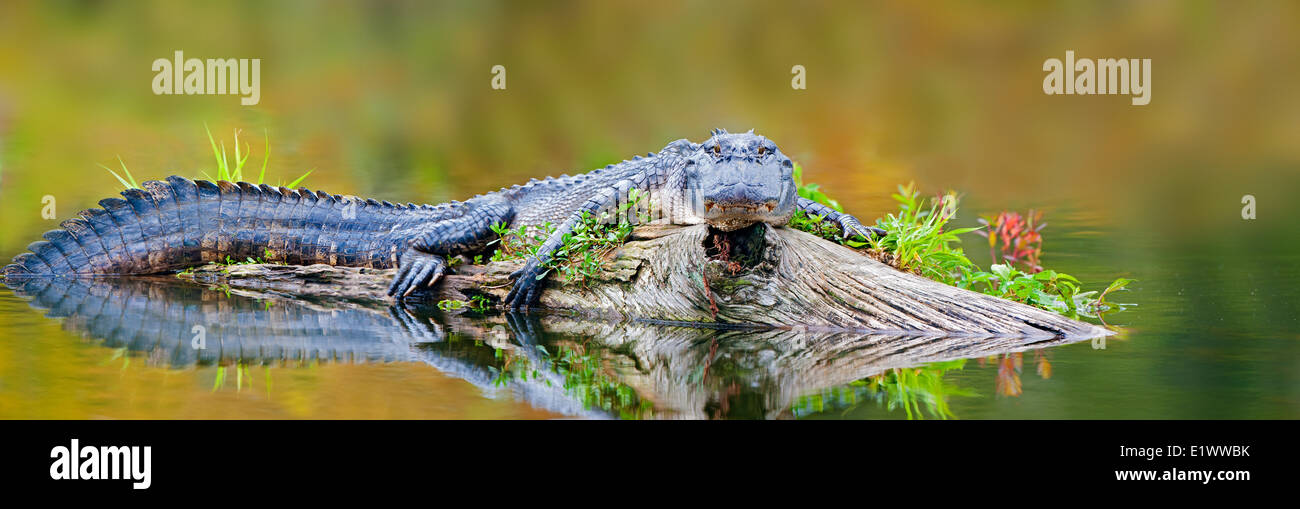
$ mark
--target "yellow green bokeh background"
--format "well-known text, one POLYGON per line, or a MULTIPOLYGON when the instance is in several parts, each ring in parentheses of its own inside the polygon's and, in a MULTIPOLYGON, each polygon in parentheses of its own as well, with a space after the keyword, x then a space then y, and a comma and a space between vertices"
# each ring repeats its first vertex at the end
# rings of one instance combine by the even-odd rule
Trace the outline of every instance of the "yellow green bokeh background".
MULTIPOLYGON (((204 125, 229 145, 237 128, 250 143, 254 168, 262 162, 264 133, 270 137, 270 182, 291 180, 312 168, 306 187, 393 201, 433 203, 468 197, 532 178, 583 171, 658 149, 680 137, 700 140, 716 127, 766 134, 864 223, 895 208, 888 195, 897 184, 915 181, 927 194, 954 188, 966 196, 961 225, 1000 209, 1048 209, 1048 222, 1073 214, 1073 252, 1046 230, 1047 265, 1087 277, 1091 287, 1123 274, 1148 281, 1147 298, 1171 299, 1132 316, 1153 331, 1193 315, 1208 319, 1227 304, 1209 297, 1185 301, 1182 277, 1221 262, 1249 269, 1251 278, 1204 276, 1246 302, 1221 331, 1257 327, 1262 336, 1296 339, 1293 304, 1263 308, 1252 285, 1278 285, 1259 294, 1290 303, 1295 241, 1295 195, 1300 189, 1300 3, 1282 1, 1014 2, 338 2, 5 1, 0 13, 0 263, 64 219, 121 189, 100 164, 116 168, 119 155, 138 180, 213 171, 204 125), (1042 91, 1044 59, 1063 58, 1067 49, 1085 57, 1152 59, 1152 102, 1136 107, 1124 96, 1046 96, 1042 91), (179 50, 193 58, 260 58, 261 104, 241 107, 238 96, 154 96, 150 64, 179 50), (1240 199, 1249 193, 1258 199, 1258 220, 1242 221, 1240 199), (507 67, 507 89, 490 88, 494 64, 507 67), (790 88, 794 64, 806 68, 806 90, 790 88), (1181 268, 1164 279, 1140 269, 1169 263, 1181 268), (46 194, 56 198, 57 220, 40 217, 46 194), (1183 248, 1205 255, 1176 261, 1183 248)), ((530 417, 539 412, 482 400, 475 390, 431 376, 427 366, 325 366, 323 375, 285 373, 275 387, 301 404, 262 406, 226 392, 208 393, 211 370, 122 372, 119 362, 96 364, 112 352, 76 350, 63 342, 13 341, 0 344, 0 416, 75 417, 530 417), (104 392, 74 393, 87 385, 105 387, 104 392)), ((1299 385, 1293 365, 1276 365, 1237 388, 1280 387, 1241 413, 1293 417, 1299 385)), ((7 334, 61 339, 57 324, 34 315, 7 334)), ((1141 398, 1097 405, 1143 412, 1161 407, 1141 398)), ((1163 352, 1186 351, 1187 339, 1148 339, 1163 352)), ((1031 406, 1052 416, 1080 395, 1031 406)), ((1206 369, 1187 378, 1207 381, 1230 370, 1206 369)), ((1148 373, 1167 362, 1154 360, 1125 372, 1148 373)), ((969 414, 1005 417, 1004 410, 971 409, 969 414)), ((1169 408, 1212 408, 1208 400, 1169 408)), ((26 308, 10 300, 12 317, 26 308)))

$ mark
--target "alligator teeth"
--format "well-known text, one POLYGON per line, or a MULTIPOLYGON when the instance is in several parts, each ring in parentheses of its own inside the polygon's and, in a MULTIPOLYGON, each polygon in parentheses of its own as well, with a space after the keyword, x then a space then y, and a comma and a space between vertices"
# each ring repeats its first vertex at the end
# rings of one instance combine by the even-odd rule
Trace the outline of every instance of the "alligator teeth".
POLYGON ((759 205, 719 205, 713 202, 705 202, 704 205, 705 212, 711 212, 715 210, 721 213, 736 212, 741 212, 752 213, 764 211, 772 212, 776 209, 776 204, 766 203, 759 205))

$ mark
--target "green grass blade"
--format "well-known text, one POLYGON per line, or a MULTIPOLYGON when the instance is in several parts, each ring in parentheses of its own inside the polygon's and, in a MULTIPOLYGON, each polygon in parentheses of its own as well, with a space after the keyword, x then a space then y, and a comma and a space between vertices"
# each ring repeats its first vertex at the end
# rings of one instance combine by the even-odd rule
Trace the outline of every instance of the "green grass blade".
POLYGON ((234 133, 234 154, 235 158, 236 168, 235 172, 238 174, 242 167, 241 155, 239 139, 238 140, 239 130, 235 128, 234 133))
POLYGON ((206 123, 204 123, 205 130, 209 139, 211 148, 212 148, 217 167, 217 177, 220 179, 223 175, 221 170, 224 166, 224 162, 221 154, 218 150, 217 145, 206 123))
POLYGON ((237 182, 238 180, 237 176, 231 172, 228 162, 228 155, 224 140, 221 144, 221 161, 219 171, 222 174, 224 179, 233 182, 237 182))
POLYGON ((313 169, 307 172, 290 183, 287 187, 291 188, 295 188, 309 175, 315 170, 313 169))
POLYGON ((236 129, 234 133, 235 169, 234 173, 240 181, 244 180, 242 169, 251 154, 251 148, 246 142, 244 145, 244 149, 241 157, 240 144, 238 137, 241 130, 236 129))
POLYGON ((129 170, 125 165, 120 155, 118 157, 121 168, 126 177, 124 178, 113 170, 101 164, 99 166, 105 169, 116 178, 125 189, 140 188, 140 187, 129 170))
POLYGON ((134 188, 141 188, 129 170, 126 166, 120 155, 118 155, 119 163, 122 169, 128 180, 134 188))
POLYGON ((133 187, 128 182, 115 172, 111 169, 101 164, 99 166, 103 168, 109 172, 112 176, 116 178, 118 182, 122 185, 124 189, 129 189, 133 187))
POLYGON ((264 159, 258 179, 258 184, 264 183, 266 173, 267 163, 269 160, 269 131, 264 130, 265 137, 264 146, 264 159))

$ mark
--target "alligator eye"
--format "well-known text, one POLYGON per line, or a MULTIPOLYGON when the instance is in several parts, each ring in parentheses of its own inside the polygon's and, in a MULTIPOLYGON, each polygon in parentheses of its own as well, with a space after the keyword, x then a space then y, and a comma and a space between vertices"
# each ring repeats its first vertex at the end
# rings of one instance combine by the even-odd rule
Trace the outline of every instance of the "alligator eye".
POLYGON ((761 146, 757 149, 758 156, 759 155, 764 155, 765 151, 766 151, 765 147, 761 146))

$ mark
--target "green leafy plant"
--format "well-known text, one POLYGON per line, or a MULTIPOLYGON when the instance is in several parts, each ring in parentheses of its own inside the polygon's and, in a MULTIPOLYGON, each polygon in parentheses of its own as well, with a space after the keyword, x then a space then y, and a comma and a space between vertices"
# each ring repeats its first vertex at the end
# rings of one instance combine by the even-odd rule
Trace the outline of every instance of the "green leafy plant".
POLYGON ((441 300, 437 303, 437 307, 445 311, 452 311, 462 309, 467 309, 472 312, 481 313, 488 311, 491 307, 490 300, 485 296, 476 294, 472 296, 469 301, 455 300, 453 299, 441 300))
POLYGON ((465 307, 466 303, 465 301, 457 300, 441 300, 437 302, 437 307, 445 311, 457 310, 465 307))
POLYGON ((531 228, 524 226, 511 230, 506 223, 498 223, 491 225, 491 229, 499 237, 488 244, 497 246, 490 257, 490 261, 500 261, 526 259, 531 256, 535 256, 540 246, 557 229, 549 221, 539 227, 531 228))
POLYGON ((641 398, 632 387, 621 382, 618 376, 614 375, 599 354, 600 350, 577 345, 572 346, 560 345, 554 354, 541 345, 535 345, 538 355, 532 361, 528 356, 509 350, 497 348, 494 352, 496 359, 502 363, 500 367, 488 366, 489 371, 494 375, 493 386, 504 386, 513 381, 540 381, 550 387, 551 383, 539 370, 545 370, 560 376, 565 393, 579 401, 588 409, 597 408, 607 411, 617 411, 622 419, 636 419, 646 417, 653 412, 652 402, 641 398))
POLYGON ((798 398, 791 408, 796 417, 802 418, 835 410, 846 413, 862 406, 866 403, 873 403, 888 411, 902 409, 908 419, 924 419, 928 416, 933 418, 948 419, 957 417, 949 406, 949 400, 953 397, 977 397, 976 393, 968 389, 956 387, 945 381, 946 372, 963 370, 967 359, 931 363, 920 367, 890 369, 880 374, 852 382, 846 387, 830 389, 798 398))
MULTIPOLYGON (((810 233, 831 241, 848 244, 854 247, 861 247, 866 244, 855 240, 844 240, 840 239, 841 231, 839 225, 831 222, 825 222, 823 216, 806 214, 803 210, 796 210, 789 223, 790 227, 810 233)), ((798 196, 823 204, 837 211, 842 212, 842 206, 835 200, 822 191, 820 185, 815 183, 804 183, 802 176, 802 166, 795 162, 793 172, 793 176, 798 196)))
POLYGON ((957 284, 974 266, 957 245, 961 242, 959 235, 981 229, 977 227, 947 229, 948 223, 956 217, 958 197, 955 193, 949 192, 927 204, 920 196, 913 183, 905 186, 899 185, 898 193, 891 195, 899 204, 899 210, 878 220, 876 225, 887 232, 886 236, 869 240, 871 247, 882 260, 902 270, 911 271, 948 284, 957 284))
MULTIPOLYGON (((898 204, 898 210, 877 220, 876 225, 888 234, 865 242, 840 238, 838 225, 823 222, 822 218, 797 212, 790 223, 792 227, 865 252, 887 264, 946 284, 1028 304, 1075 318, 1082 316, 1099 319, 1103 313, 1124 308, 1105 301, 1107 295, 1123 289, 1134 280, 1119 277, 1103 291, 1083 291, 1081 282, 1071 275, 1043 268, 1041 264, 1043 223, 1041 212, 1031 211, 1027 217, 1011 211, 982 218, 980 227, 950 228, 949 224, 957 215, 959 196, 951 192, 929 199, 922 198, 914 184, 901 185, 892 197, 898 204), (961 247, 961 234, 974 233, 988 237, 993 260, 1006 262, 991 264, 989 271, 982 270, 967 257, 961 247), (1024 272, 1016 267, 1017 262, 1025 267, 1024 272)), ((816 185, 803 183, 800 169, 796 164, 796 180, 801 196, 838 208, 838 204, 816 185)))
MULTIPOLYGON (((562 274, 567 282, 577 284, 585 287, 599 275, 612 253, 630 237, 634 226, 625 218, 629 212, 642 212, 642 222, 649 222, 648 212, 637 208, 645 196, 634 188, 628 192, 628 200, 620 204, 615 213, 621 220, 613 222, 611 213, 605 210, 598 215, 583 212, 580 219, 571 231, 561 236, 562 243, 551 255, 538 279, 543 278, 553 270, 562 274)), ((499 237, 490 243, 498 246, 491 257, 491 261, 537 258, 541 245, 556 231, 556 227, 548 222, 537 228, 520 227, 512 230, 506 224, 496 224, 491 227, 499 237)))
MULTIPOLYGON (((228 254, 223 261, 212 261, 207 263, 206 266, 213 267, 218 267, 223 272, 228 274, 230 266, 272 264, 281 265, 285 265, 285 262, 267 261, 274 258, 274 253, 268 249, 264 249, 264 253, 262 257, 247 257, 243 260, 237 260, 228 254)), ((194 274, 196 267, 188 267, 176 273, 175 277, 184 278, 194 274)))

